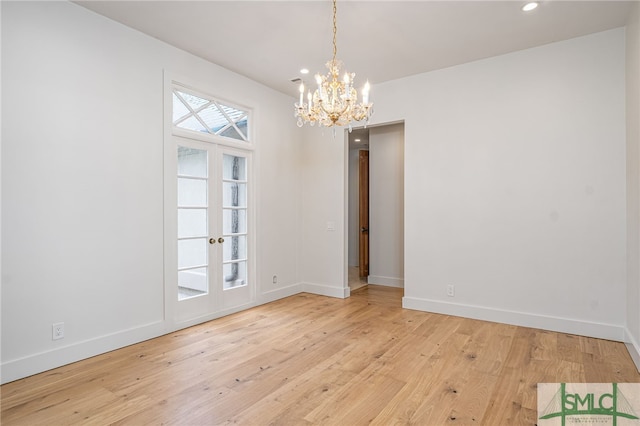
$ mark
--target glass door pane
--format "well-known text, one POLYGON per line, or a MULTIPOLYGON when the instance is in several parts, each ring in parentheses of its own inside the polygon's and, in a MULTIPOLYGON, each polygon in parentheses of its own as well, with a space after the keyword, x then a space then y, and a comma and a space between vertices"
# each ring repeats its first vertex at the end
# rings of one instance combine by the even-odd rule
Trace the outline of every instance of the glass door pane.
POLYGON ((222 226, 224 242, 222 277, 224 290, 240 287, 247 286, 247 201, 247 161, 246 157, 224 154, 223 158, 222 207, 222 226))
POLYGON ((178 222, 178 301, 207 294, 209 290, 208 222, 208 153, 204 150, 178 146, 177 156, 178 174, 177 214, 178 222))
POLYGON ((173 167, 174 185, 171 207, 176 209, 169 216, 171 223, 171 234, 175 235, 175 244, 168 250, 176 255, 170 274, 176 273, 177 282, 172 283, 170 300, 174 300, 176 319, 181 322, 250 304, 255 298, 255 288, 253 284, 254 263, 253 250, 254 241, 253 236, 252 189, 249 184, 251 169, 251 152, 177 138, 174 153, 176 162, 173 167))

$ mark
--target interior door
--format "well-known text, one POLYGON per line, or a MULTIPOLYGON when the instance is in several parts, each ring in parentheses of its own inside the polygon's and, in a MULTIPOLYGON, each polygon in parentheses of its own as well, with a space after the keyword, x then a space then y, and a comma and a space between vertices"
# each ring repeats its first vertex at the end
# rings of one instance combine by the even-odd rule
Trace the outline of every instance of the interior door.
POLYGON ((369 152, 365 150, 359 150, 359 226, 360 230, 359 239, 359 275, 361 278, 369 276, 369 152))
POLYGON ((250 187, 249 183, 250 163, 250 154, 209 143, 177 138, 177 245, 177 276, 174 296, 176 301, 175 316, 178 323, 205 317, 210 317, 230 309, 250 304, 254 299, 254 288, 251 278, 251 252, 252 244, 250 223, 250 187))

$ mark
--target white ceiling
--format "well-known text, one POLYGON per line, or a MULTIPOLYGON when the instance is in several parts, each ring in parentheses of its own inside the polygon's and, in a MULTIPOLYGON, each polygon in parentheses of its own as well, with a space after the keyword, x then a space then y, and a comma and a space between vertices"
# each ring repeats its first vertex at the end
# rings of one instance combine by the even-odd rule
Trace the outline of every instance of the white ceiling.
MULTIPOLYGON (((631 2, 611 1, 545 1, 533 12, 526 13, 520 10, 525 1, 380 1, 338 0, 338 58, 344 62, 346 69, 357 74, 355 83, 360 86, 366 78, 373 84, 618 27, 625 25, 631 2)), ((332 5, 330 0, 266 1, 75 1, 82 6, 294 97, 298 88, 291 80, 298 77, 300 68, 307 67, 312 73, 304 79, 312 82, 312 74, 326 71, 324 65, 332 56, 332 5)))

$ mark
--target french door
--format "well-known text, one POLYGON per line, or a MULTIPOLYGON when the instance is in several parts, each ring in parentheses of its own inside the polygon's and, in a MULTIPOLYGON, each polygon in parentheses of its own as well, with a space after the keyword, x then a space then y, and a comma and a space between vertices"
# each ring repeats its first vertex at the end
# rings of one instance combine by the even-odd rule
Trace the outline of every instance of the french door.
POLYGON ((176 185, 175 220, 176 265, 174 277, 176 286, 169 286, 168 297, 172 299, 174 318, 177 323, 195 322, 199 319, 205 320, 249 305, 255 300, 255 288, 253 280, 253 240, 250 174, 251 170, 251 159, 250 152, 214 144, 175 137, 175 181, 176 185))

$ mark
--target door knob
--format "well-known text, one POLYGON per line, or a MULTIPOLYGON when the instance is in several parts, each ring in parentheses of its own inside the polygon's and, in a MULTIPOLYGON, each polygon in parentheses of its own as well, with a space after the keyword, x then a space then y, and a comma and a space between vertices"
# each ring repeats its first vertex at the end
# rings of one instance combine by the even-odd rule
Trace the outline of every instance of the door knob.
POLYGON ((210 244, 215 244, 215 240, 214 238, 210 238, 209 241, 210 244))
POLYGON ((362 233, 368 232, 368 228, 362 227, 361 230, 362 233))
POLYGON ((221 243, 225 242, 224 241, 224 238, 220 237, 219 239, 218 237, 218 242, 221 243))

